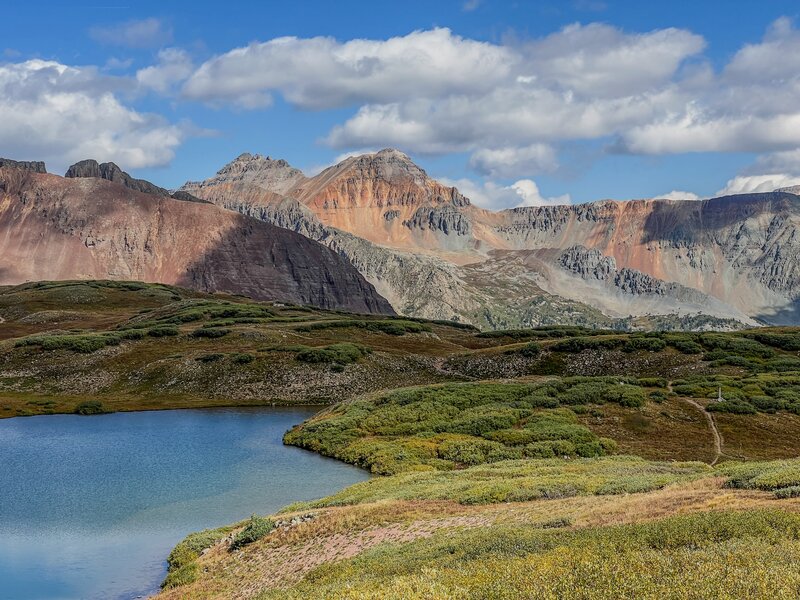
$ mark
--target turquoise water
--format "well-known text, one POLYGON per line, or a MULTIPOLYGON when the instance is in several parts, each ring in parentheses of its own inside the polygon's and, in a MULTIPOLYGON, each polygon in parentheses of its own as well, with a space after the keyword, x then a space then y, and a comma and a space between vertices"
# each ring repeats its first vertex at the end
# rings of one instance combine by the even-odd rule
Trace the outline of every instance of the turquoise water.
POLYGON ((156 591, 166 572, 165 559, 171 548, 189 532, 231 523, 257 513, 266 514, 297 500, 318 498, 367 478, 365 471, 280 443, 284 431, 314 414, 314 407, 286 408, 193 410, 126 413, 87 417, 58 415, 0 420, 0 597, 4 600, 81 598, 124 599, 145 596, 156 591))

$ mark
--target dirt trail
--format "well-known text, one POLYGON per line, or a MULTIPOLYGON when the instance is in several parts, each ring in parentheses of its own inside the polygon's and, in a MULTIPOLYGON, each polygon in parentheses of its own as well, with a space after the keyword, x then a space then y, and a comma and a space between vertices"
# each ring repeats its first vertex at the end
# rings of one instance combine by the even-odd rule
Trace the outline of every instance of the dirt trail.
MULTIPOLYGON (((679 399, 691 405, 702 412, 706 419, 713 435, 713 443, 715 454, 713 461, 709 464, 712 466, 718 462, 722 455, 722 451, 723 439, 718 429, 712 414, 707 411, 703 406, 691 398, 683 397, 679 397, 679 399)), ((668 391, 674 394, 673 390, 672 381, 669 381, 667 385, 668 391)))

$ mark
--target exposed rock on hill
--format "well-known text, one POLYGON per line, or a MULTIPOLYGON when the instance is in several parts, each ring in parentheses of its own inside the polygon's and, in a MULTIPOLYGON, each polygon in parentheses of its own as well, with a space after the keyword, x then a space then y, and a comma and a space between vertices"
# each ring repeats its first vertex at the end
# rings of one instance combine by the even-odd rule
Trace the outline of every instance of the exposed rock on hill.
POLYGON ((309 235, 346 256, 402 313, 433 317, 422 309, 418 298, 424 296, 435 271, 442 310, 478 324, 494 322, 504 306, 509 310, 503 320, 528 319, 518 296, 524 288, 531 298, 558 298, 594 308, 611 318, 652 314, 655 310, 684 315, 687 310, 752 323, 753 316, 780 323, 800 322, 795 306, 800 304, 800 197, 789 193, 752 194, 699 201, 652 200, 621 202, 607 200, 583 205, 526 207, 492 213, 474 206, 454 188, 437 183, 400 151, 386 150, 348 159, 309 179, 282 161, 244 155, 219 171, 215 178, 184 186, 184 190, 215 203, 309 235), (498 268, 503 261, 503 285, 478 275, 482 264, 498 268), (411 268, 410 254, 425 258, 425 268, 411 268), (341 242, 344 231, 371 245, 341 242), (453 301, 441 290, 454 286, 453 301), (298 203, 287 213, 287 199, 298 203), (308 225, 309 214, 314 216, 314 227, 308 225), (409 304, 410 288, 417 299, 409 304), (300 224, 298 207, 304 207, 300 224))
POLYGON ((4 167, 15 168, 40 173, 47 173, 44 161, 17 161, 0 157, 0 168, 4 167))
MULTIPOLYGON (((363 312, 392 313, 391 307, 348 261, 314 241, 290 231, 204 203, 180 202, 166 196, 142 193, 114 181, 96 177, 64 178, 12 168, 0 168, 0 284, 14 284, 32 280, 87 279, 125 279, 178 284, 206 291, 225 291, 254 297, 363 312)), ((73 174, 95 172, 92 165, 77 167, 73 174)))
POLYGON ((171 196, 168 191, 145 180, 133 178, 114 163, 110 162, 99 164, 96 160, 88 159, 79 162, 69 167, 65 175, 66 178, 101 178, 118 183, 130 189, 144 193, 165 196, 171 196))

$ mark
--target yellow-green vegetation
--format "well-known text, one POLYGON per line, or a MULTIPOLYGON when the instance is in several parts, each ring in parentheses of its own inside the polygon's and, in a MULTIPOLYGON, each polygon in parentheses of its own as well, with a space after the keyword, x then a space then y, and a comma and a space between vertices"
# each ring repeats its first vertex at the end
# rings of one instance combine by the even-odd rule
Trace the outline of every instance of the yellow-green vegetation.
POLYGON ((270 519, 253 515, 242 530, 238 532, 231 543, 230 550, 234 551, 259 540, 270 533, 275 527, 274 522, 270 519))
POLYGON ((517 384, 483 383, 454 384, 399 390, 373 398, 342 404, 287 433, 284 441, 367 468, 378 474, 391 474, 407 470, 448 469, 518 458, 586 457, 601 456, 615 452, 617 446, 612 439, 599 437, 577 420, 576 413, 590 410, 588 406, 612 403, 631 408, 641 407, 646 403, 648 390, 666 385, 663 380, 610 377, 572 377, 517 384))
POLYGON ((220 541, 238 526, 236 525, 206 530, 191 534, 182 540, 171 552, 167 559, 168 571, 167 577, 162 584, 162 588, 169 589, 189 584, 196 580, 199 568, 197 562, 202 552, 220 541))
POLYGON ((258 599, 326 598, 330 599, 403 598, 506 599, 527 598, 795 598, 800 587, 800 515, 771 510, 736 512, 710 512, 672 517, 648 523, 566 530, 538 525, 497 526, 472 530, 437 532, 430 537, 401 545, 379 546, 348 560, 327 564, 310 571, 303 581, 287 589, 264 591, 258 599))
POLYGON ((411 472, 389 477, 376 478, 357 484, 324 499, 290 506, 286 510, 297 510, 392 500, 449 500, 464 504, 486 504, 560 498, 582 495, 602 495, 647 492, 672 484, 710 475, 713 471, 707 464, 698 462, 656 462, 628 456, 615 456, 602 458, 567 460, 559 459, 506 461, 453 471, 411 472))
POLYGON ((230 541, 247 530, 246 523, 239 524, 233 534, 212 544, 203 556, 194 558, 196 581, 181 588, 163 591, 162 598, 337 598, 341 599, 440 598, 717 598, 795 597, 800 585, 800 504, 794 487, 777 495, 771 488, 793 480, 800 470, 800 460, 722 465, 714 468, 698 463, 669 463, 619 456, 591 459, 530 459, 434 473, 407 473, 365 481, 323 500, 291 506, 278 517, 285 525, 297 514, 313 516, 292 526, 282 525, 232 554, 230 541))
POLYGON ((431 327, 423 322, 400 319, 370 320, 365 320, 345 319, 347 320, 327 321, 297 327, 296 331, 308 332, 336 328, 348 328, 365 329, 369 331, 385 333, 391 335, 400 336, 410 333, 419 333, 432 331, 431 327))

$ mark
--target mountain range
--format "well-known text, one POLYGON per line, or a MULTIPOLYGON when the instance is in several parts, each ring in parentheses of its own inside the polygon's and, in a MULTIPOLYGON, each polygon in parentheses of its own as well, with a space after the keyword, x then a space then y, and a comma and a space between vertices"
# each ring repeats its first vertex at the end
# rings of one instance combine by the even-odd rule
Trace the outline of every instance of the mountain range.
POLYGON ((205 181, 187 183, 174 192, 131 177, 114 164, 83 161, 71 167, 64 178, 46 173, 43 163, 0 160, 0 283, 9 284, 35 279, 100 278, 149 280, 333 308, 467 322, 489 330, 560 323, 632 329, 731 329, 763 323, 798 324, 800 198, 793 189, 699 200, 607 200, 577 205, 524 207, 492 212, 477 206, 455 188, 436 181, 400 151, 390 149, 348 158, 310 178, 283 160, 244 153, 205 181))

